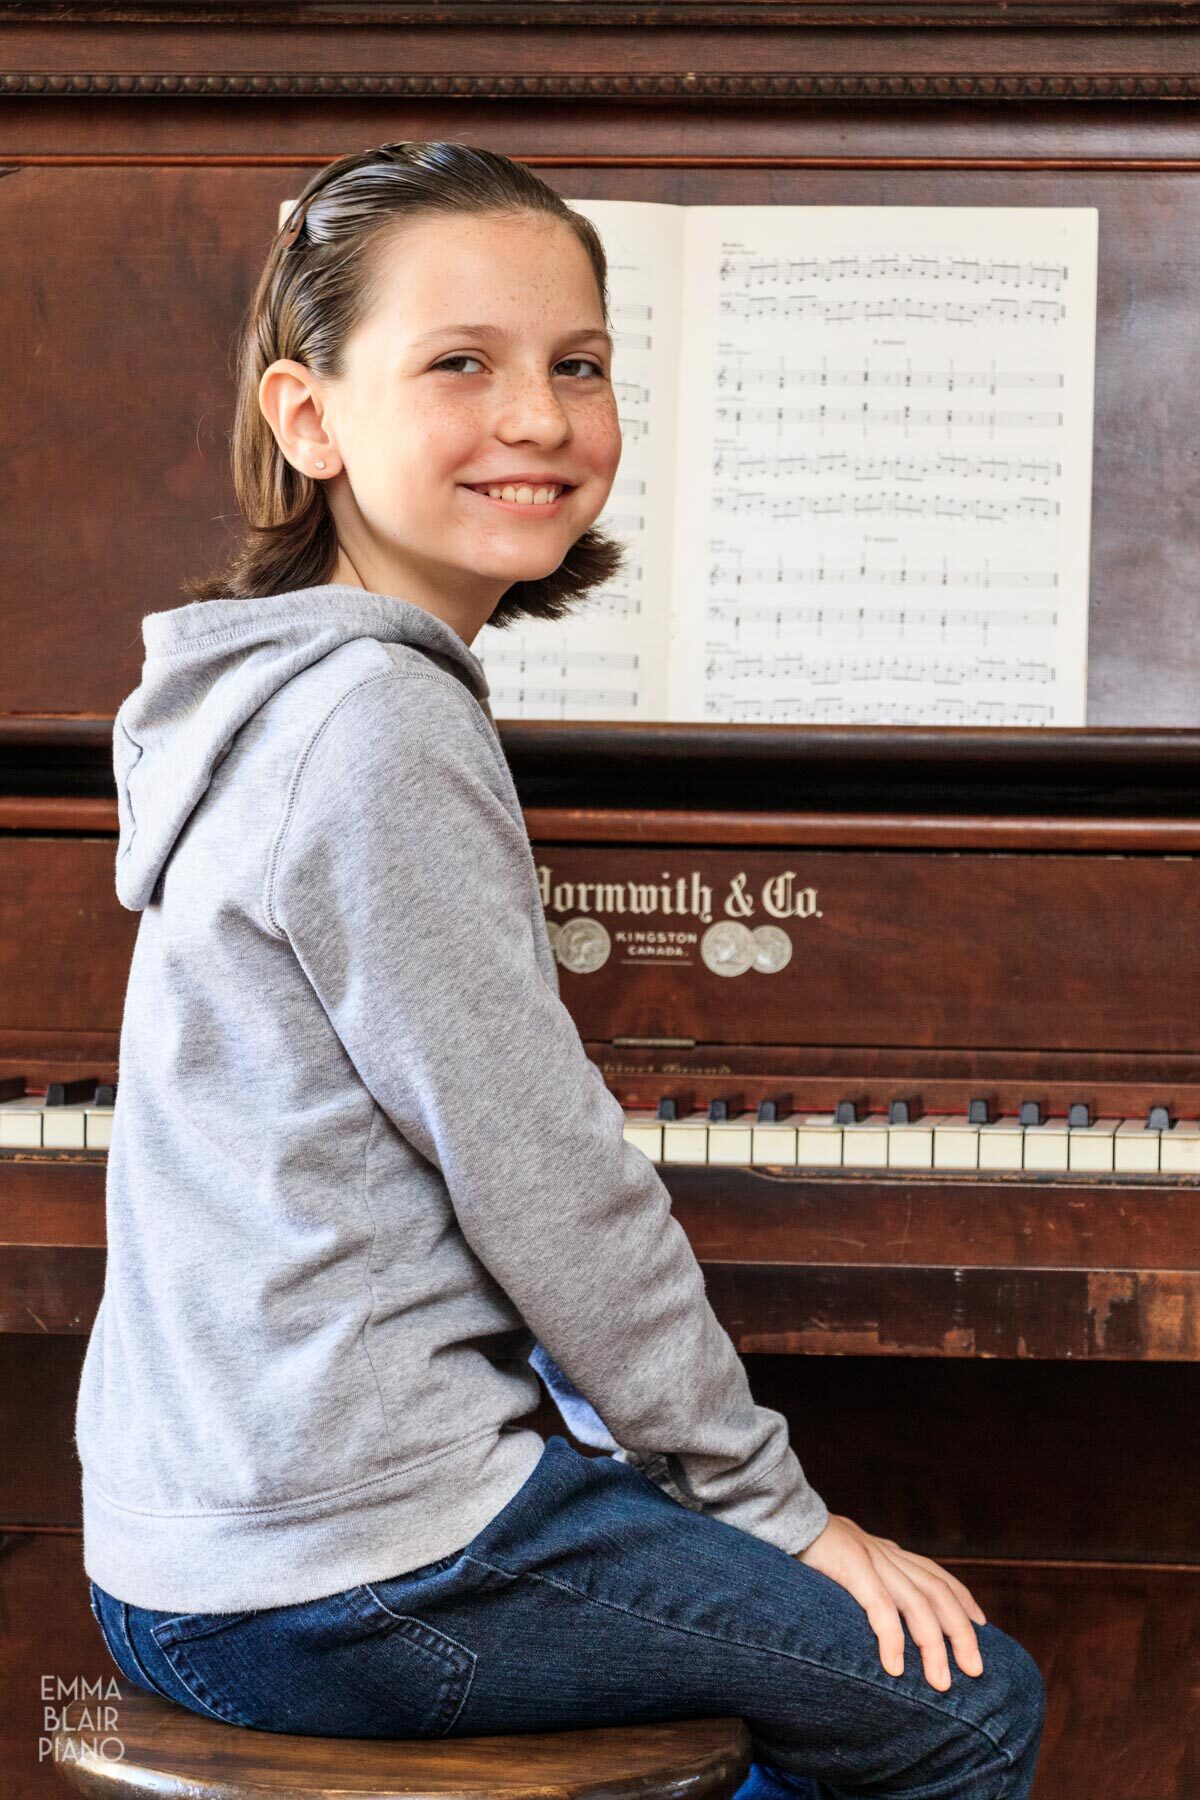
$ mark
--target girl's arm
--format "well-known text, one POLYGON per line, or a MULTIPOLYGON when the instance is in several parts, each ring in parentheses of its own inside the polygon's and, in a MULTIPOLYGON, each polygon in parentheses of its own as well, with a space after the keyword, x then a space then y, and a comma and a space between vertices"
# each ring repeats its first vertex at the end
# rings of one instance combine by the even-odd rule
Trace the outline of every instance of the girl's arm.
POLYGON ((294 777, 264 896, 267 918, 291 943, 364 1083, 399 1130, 443 1174, 462 1233, 545 1348, 635 1461, 665 1456, 683 1494, 706 1510, 792 1553, 805 1549, 829 1516, 791 1451, 782 1415, 754 1404, 740 1358, 707 1301, 701 1271, 653 1164, 623 1138, 623 1111, 589 1057, 534 944, 544 925, 527 833, 498 741, 476 702, 453 678, 380 651, 381 671, 344 696, 317 728, 294 777))

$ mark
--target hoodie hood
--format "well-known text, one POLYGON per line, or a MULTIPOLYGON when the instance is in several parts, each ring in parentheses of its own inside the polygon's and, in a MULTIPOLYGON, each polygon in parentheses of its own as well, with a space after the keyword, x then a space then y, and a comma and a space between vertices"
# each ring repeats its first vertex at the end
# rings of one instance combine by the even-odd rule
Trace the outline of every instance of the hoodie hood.
POLYGON ((146 651, 140 684, 123 702, 114 720, 113 757, 120 820, 115 885, 120 904, 135 912, 145 908, 183 828, 243 725, 288 681, 348 641, 365 638, 411 645, 441 662, 464 679, 488 715, 488 686, 481 661, 448 623, 411 602, 340 584, 328 584, 259 598, 201 601, 144 616, 141 629, 146 651))

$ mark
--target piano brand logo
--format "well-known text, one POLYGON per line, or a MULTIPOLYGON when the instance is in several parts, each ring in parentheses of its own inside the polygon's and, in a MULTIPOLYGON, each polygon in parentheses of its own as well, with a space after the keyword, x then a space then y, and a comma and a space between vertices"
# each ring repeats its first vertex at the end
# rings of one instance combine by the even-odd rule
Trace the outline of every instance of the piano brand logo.
MULTIPOLYGON (((659 882, 592 880, 555 880, 552 867, 543 863, 536 866, 543 909, 547 915, 599 915, 692 917, 707 925, 713 921, 713 889, 696 870, 676 876, 664 870, 659 882)), ((746 890, 750 877, 743 870, 732 876, 721 906, 725 917, 740 920, 753 916, 759 908, 771 919, 822 918, 816 888, 800 885, 796 871, 788 869, 764 879, 758 898, 746 890)))

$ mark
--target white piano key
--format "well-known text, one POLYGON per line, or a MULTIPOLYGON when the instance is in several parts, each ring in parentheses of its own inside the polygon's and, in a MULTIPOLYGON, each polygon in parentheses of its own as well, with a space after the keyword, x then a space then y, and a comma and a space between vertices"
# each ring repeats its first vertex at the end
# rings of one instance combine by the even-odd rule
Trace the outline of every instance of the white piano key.
POLYGON ((1068 1127, 1068 1166, 1073 1171, 1111 1172, 1114 1168, 1114 1145, 1115 1135, 1121 1121, 1115 1118, 1094 1120, 1088 1127, 1068 1127))
POLYGON ((888 1160, 888 1122, 885 1114, 872 1114, 865 1119, 842 1126, 842 1161, 844 1167, 886 1167, 888 1160))
POLYGON ((42 1146, 43 1101, 41 1097, 25 1097, 0 1103, 0 1148, 30 1148, 42 1146))
POLYGON ((948 1115, 926 1115, 907 1124, 893 1124, 888 1127, 888 1160, 891 1167, 913 1169, 931 1169, 933 1165, 935 1129, 944 1123, 948 1115))
POLYGON ((796 1165, 796 1128, 775 1124, 765 1124, 752 1126, 752 1145, 751 1162, 756 1165, 771 1165, 775 1164, 791 1166, 796 1165))
POLYGON ((1179 1120, 1169 1130, 1162 1133, 1160 1147, 1160 1170, 1165 1173, 1200 1173, 1200 1120, 1179 1120))
POLYGON ((662 1141, 663 1127, 652 1111, 627 1112, 623 1129, 624 1140, 638 1149, 652 1161, 659 1163, 662 1159, 662 1141))
POLYGON ((1114 1138, 1114 1170, 1121 1173, 1152 1172, 1157 1173, 1160 1168, 1160 1142, 1162 1134, 1160 1130, 1151 1128, 1143 1121, 1131 1120, 1120 1123, 1114 1138))
POLYGON ((85 1116, 86 1107, 83 1102, 44 1108, 42 1118, 42 1145, 47 1148, 84 1148, 86 1143, 85 1116))
POLYGON ((1002 1117, 979 1127, 979 1168, 993 1170, 1021 1170, 1024 1165, 1024 1129, 1016 1115, 1002 1117))
POLYGON ((727 1120, 710 1122, 708 1126, 708 1159, 710 1164, 719 1164, 727 1166, 749 1166, 752 1156, 752 1128, 750 1124, 727 1120))
POLYGON ((970 1122, 967 1115, 945 1115, 936 1123, 933 1134, 934 1169, 977 1169, 979 1165, 979 1134, 982 1126, 970 1122))
POLYGON ((1045 1172, 1064 1170, 1068 1169, 1069 1151, 1068 1127, 1065 1118, 1054 1118, 1036 1126, 1032 1125, 1024 1127, 1024 1169, 1045 1172))
POLYGON ((837 1124, 834 1113, 811 1115, 800 1115, 797 1120, 797 1164, 807 1167, 835 1167, 843 1165, 843 1128, 837 1124))
POLYGON ((664 1123, 662 1159, 665 1163, 685 1163, 689 1164, 706 1163, 708 1159, 708 1125, 706 1120, 701 1118, 664 1123))
POLYGON ((111 1144, 112 1123, 114 1110, 113 1106, 97 1106, 87 1103, 84 1108, 85 1122, 85 1141, 87 1149, 109 1148, 111 1144))

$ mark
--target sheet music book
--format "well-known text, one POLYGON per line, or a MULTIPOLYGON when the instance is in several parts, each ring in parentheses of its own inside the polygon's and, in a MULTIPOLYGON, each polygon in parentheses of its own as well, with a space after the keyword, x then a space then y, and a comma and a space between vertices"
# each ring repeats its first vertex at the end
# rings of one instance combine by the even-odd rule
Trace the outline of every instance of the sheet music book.
POLYGON ((628 569, 566 620, 483 628, 472 646, 486 667, 496 718, 1079 726, 1085 718, 1098 213, 1092 208, 693 206, 586 199, 570 201, 600 229, 609 260, 615 386, 625 445, 614 487, 598 522, 629 546, 628 569))

